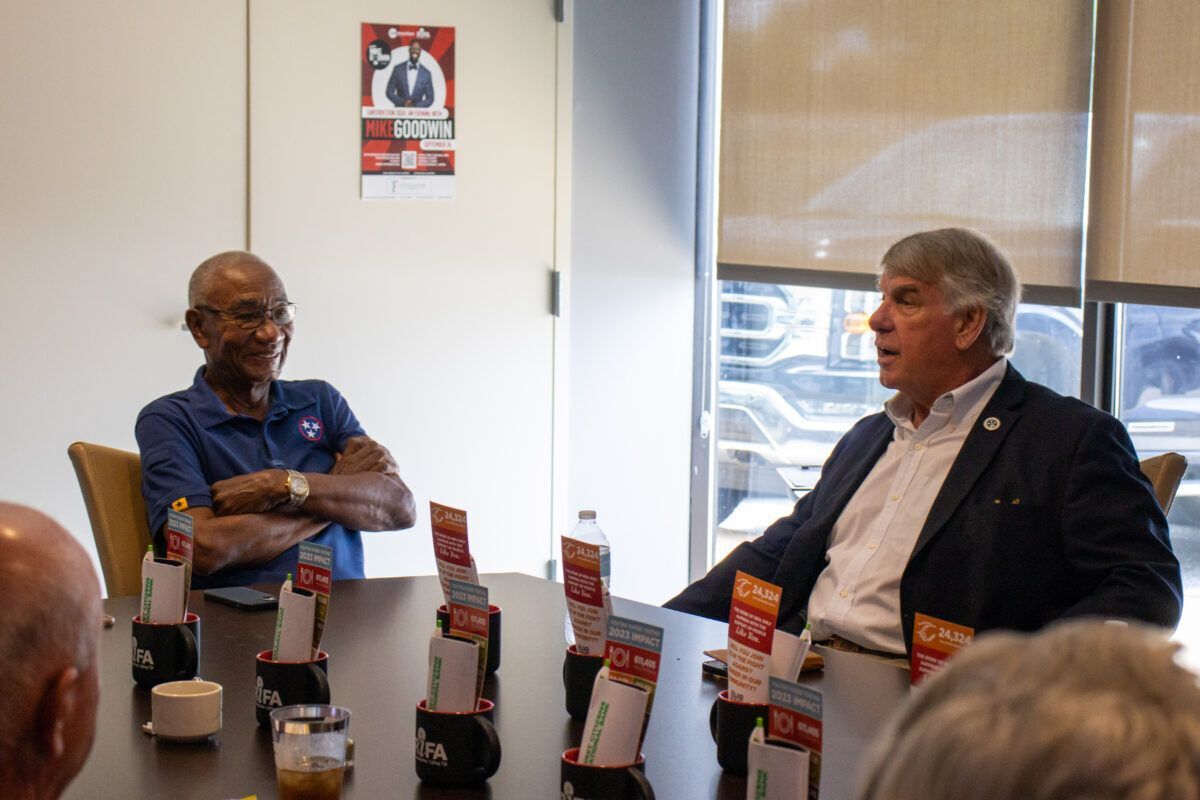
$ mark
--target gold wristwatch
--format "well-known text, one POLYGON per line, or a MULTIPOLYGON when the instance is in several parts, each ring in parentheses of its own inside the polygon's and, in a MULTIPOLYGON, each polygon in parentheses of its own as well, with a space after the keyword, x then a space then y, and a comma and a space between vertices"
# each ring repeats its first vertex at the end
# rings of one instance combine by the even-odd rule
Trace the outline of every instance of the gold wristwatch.
POLYGON ((289 469, 287 472, 287 477, 285 485, 288 492, 289 498, 286 504, 293 507, 300 507, 307 499, 309 495, 309 484, 304 475, 297 471, 289 469))

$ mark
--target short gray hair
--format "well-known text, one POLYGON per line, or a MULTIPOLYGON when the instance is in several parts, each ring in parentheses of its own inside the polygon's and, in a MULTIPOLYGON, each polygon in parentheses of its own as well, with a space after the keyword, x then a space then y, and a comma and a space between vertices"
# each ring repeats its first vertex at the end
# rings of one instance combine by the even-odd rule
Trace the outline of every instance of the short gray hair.
POLYGON ((1063 800, 1078 798, 1090 800, 1194 800, 1200 797, 1200 689, 1195 675, 1174 662, 1178 646, 1168 642, 1166 631, 1094 621, 1064 623, 1034 635, 1008 633, 986 634, 920 687, 891 720, 871 750, 861 800, 1063 800))
POLYGON ((232 250, 220 253, 205 260, 194 270, 190 278, 188 288, 188 302, 190 309, 204 304, 216 280, 229 268, 245 264, 262 266, 271 269, 265 261, 255 254, 245 251, 232 250))
POLYGON ((1015 315, 1021 296, 1020 281, 1008 260, 995 244, 978 232, 962 228, 946 228, 913 234, 893 244, 882 259, 881 272, 883 276, 905 276, 940 287, 951 310, 958 313, 973 307, 982 307, 988 313, 982 337, 994 356, 1002 356, 1012 351, 1015 341, 1015 315))

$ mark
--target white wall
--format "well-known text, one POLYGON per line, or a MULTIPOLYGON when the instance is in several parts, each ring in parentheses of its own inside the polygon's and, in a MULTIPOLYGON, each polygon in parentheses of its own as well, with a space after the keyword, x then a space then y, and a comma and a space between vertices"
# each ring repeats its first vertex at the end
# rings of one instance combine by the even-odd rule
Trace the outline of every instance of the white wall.
POLYGON ((90 528, 65 448, 74 440, 89 440, 134 450, 133 425, 138 409, 152 398, 187 384, 198 362, 190 337, 180 331, 188 271, 209 253, 242 244, 244 233, 245 5, 239 0, 215 0, 201 4, 179 1, 149 3, 4 3, 0 18, 0 107, 4 118, 0 170, 0 412, 4 427, 0 461, 0 497, 45 509, 94 551, 90 528))
POLYGON ((251 5, 251 211, 253 248, 281 271, 299 310, 286 376, 326 378, 343 392, 369 433, 392 449, 417 500, 418 522, 412 532, 365 535, 368 576, 434 572, 427 510, 430 499, 467 509, 472 551, 481 571, 520 571, 543 576, 550 548, 551 428, 553 319, 549 305, 550 272, 554 264, 554 193, 557 26, 548 0, 390 2, 386 0, 256 0, 251 5), (361 201, 358 186, 358 52, 360 22, 455 25, 457 198, 441 202, 361 201))
MULTIPOLYGON (((666 1, 584 0, 575 4, 572 231, 570 310, 570 399, 568 511, 593 507, 612 544, 614 593, 650 602, 662 602, 687 583, 693 320, 697 97, 700 23, 698 4, 666 1)), ((562 519, 559 533, 569 531, 571 520, 562 519)))
POLYGON ((188 385, 203 357, 180 326, 189 272, 208 254, 249 244, 277 267, 301 309, 285 377, 326 377, 345 392, 368 430, 394 450, 417 497, 421 520, 411 534, 368 534, 368 574, 422 573, 433 569, 425 510, 429 498, 467 507, 480 569, 543 572, 551 548, 550 469, 553 322, 549 312, 549 274, 554 265, 557 25, 550 0, 305 3, 259 0, 250 5, 250 157, 247 173, 247 3, 243 0, 90 3, 83 0, 56 0, 33 4, 5 3, 0 26, 0 73, 5 131, 0 164, 3 287, 0 291, 0 413, 7 424, 0 464, 0 496, 48 510, 92 550, 92 536, 65 448, 78 438, 133 450, 135 414, 150 399, 188 385), (457 25, 458 199, 440 203, 364 203, 358 199, 360 21, 457 25))
MULTIPOLYGON (((90 528, 65 450, 77 439, 133 449, 133 418, 146 401, 187 385, 202 356, 179 326, 189 271, 208 254, 249 244, 278 266, 302 310, 286 376, 325 376, 345 391, 367 428, 395 450, 423 510, 428 498, 467 506, 480 568, 539 572, 550 552, 551 341, 547 273, 557 264, 572 271, 568 313, 555 345, 562 369, 553 408, 571 419, 557 453, 565 500, 553 531, 569 528, 568 511, 595 506, 614 543, 616 589, 621 594, 658 601, 684 584, 686 573, 697 11, 685 3, 590 0, 573 4, 576 35, 550 21, 551 0, 504 3, 360 0, 353 3, 257 1, 251 5, 250 224, 247 228, 246 0, 90 3, 79 0, 6 5, 0 13, 0 92, 6 128, 0 160, 0 418, 7 424, 0 459, 0 496, 50 511, 92 551, 90 528), (365 204, 357 199, 357 24, 393 20, 459 25, 460 199, 448 204, 365 204), (552 108, 544 104, 513 121, 513 73, 524 92, 575 101, 572 139, 557 139, 552 108), (560 65, 578 48, 576 80, 559 83, 541 48, 552 36, 560 65)), ((411 534, 367 538, 370 575, 431 570, 425 518, 411 534)))

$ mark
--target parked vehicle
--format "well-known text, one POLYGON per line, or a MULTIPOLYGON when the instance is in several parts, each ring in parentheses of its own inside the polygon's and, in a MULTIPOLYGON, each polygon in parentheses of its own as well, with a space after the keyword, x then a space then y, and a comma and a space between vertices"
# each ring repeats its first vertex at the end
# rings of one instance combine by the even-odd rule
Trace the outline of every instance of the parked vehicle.
POLYGON ((1140 457, 1144 458, 1168 451, 1179 452, 1187 458, 1189 465, 1178 494, 1172 516, 1178 522, 1200 526, 1200 309, 1131 305, 1125 307, 1123 331, 1124 369, 1120 390, 1121 406, 1120 416, 1125 423, 1140 457))
MULTIPOLYGON (((724 520, 746 496, 776 495, 787 497, 790 489, 777 470, 780 466, 819 466, 845 431, 861 417, 879 410, 892 391, 879 384, 873 333, 866 322, 878 301, 877 293, 732 281, 723 283, 718 430, 718 521, 724 520)), ((1078 393, 1082 319, 1079 310, 1022 304, 1017 317, 1017 346, 1012 361, 1027 377, 1064 393, 1078 393)))

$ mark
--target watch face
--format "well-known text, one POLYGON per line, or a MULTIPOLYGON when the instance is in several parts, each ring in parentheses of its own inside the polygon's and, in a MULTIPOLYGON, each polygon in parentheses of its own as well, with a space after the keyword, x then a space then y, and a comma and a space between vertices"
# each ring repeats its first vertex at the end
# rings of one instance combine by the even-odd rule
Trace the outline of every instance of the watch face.
POLYGON ((298 505, 305 501, 309 493, 309 485, 307 480, 300 472, 289 471, 288 488, 291 504, 298 505))

